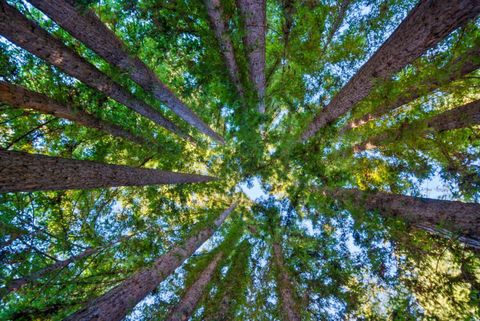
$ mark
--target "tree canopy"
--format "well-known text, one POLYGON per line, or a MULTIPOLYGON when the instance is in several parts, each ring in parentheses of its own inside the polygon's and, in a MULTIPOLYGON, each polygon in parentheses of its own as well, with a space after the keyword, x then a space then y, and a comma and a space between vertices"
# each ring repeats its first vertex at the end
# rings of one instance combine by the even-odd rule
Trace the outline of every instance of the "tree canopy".
POLYGON ((0 320, 419 320, 479 320, 480 307, 480 0, 0 0, 0 320))

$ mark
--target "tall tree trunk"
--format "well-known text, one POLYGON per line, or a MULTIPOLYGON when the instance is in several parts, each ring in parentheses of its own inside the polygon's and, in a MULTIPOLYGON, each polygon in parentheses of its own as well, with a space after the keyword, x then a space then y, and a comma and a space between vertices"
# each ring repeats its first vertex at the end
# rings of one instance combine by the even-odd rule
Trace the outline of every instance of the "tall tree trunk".
POLYGON ((233 211, 237 204, 233 204, 220 215, 215 222, 214 227, 208 227, 188 239, 182 244, 174 246, 169 252, 159 257, 154 263, 152 267, 140 271, 135 274, 111 290, 100 297, 92 301, 84 308, 70 316, 65 320, 86 321, 94 320, 101 321, 115 321, 122 320, 127 314, 134 307, 151 292, 167 277, 172 273, 188 258, 207 240, 211 237, 215 230, 222 224, 229 214, 233 211))
POLYGON ((130 54, 124 43, 104 24, 100 21, 93 11, 79 7, 75 0, 51 0, 49 1, 37 0, 28 1, 45 13, 73 36, 82 42, 107 61, 121 70, 129 74, 131 78, 145 90, 152 93, 154 97, 166 104, 167 107, 188 123, 213 139, 224 144, 223 138, 215 132, 178 98, 175 95, 155 74, 152 70, 137 57, 130 54))
POLYGON ((120 103, 155 122, 157 124, 187 140, 194 141, 191 137, 185 134, 174 124, 164 117, 156 110, 151 106, 136 98, 130 93, 72 50, 64 45, 60 40, 56 39, 34 22, 27 19, 15 8, 7 4, 5 0, 0 0, 0 32, 5 38, 58 68, 67 74, 83 82, 89 86, 96 89, 120 103))
POLYGON ((283 251, 280 243, 276 241, 272 244, 273 252, 273 259, 275 266, 277 270, 277 285, 280 296, 280 300, 282 311, 283 316, 283 320, 288 321, 301 321, 300 314, 294 300, 294 291, 288 272, 285 267, 283 259, 283 251))
POLYGON ((248 58, 249 74, 251 80, 254 86, 259 104, 258 109, 260 113, 265 113, 265 103, 264 99, 265 95, 265 59, 266 53, 265 41, 266 27, 266 4, 265 0, 237 0, 238 6, 240 10, 245 28, 245 33, 244 41, 248 58))
POLYGON ((480 240, 480 204, 474 203, 466 203, 455 201, 438 200, 426 198, 407 196, 382 192, 367 192, 356 189, 344 189, 339 188, 324 190, 328 195, 336 199, 347 200, 351 200, 363 206, 368 210, 379 210, 381 215, 392 217, 399 217, 411 224, 418 226, 442 226, 454 233, 458 233, 462 236, 471 239, 480 240))
POLYGON ((376 136, 370 138, 365 142, 356 145, 352 148, 355 153, 376 148, 381 145, 396 142, 402 139, 404 132, 412 129, 410 128, 424 128, 421 134, 423 135, 432 131, 440 132, 444 131, 464 128, 480 124, 480 99, 459 107, 449 110, 425 120, 416 121, 410 124, 406 123, 402 124, 399 128, 388 129, 384 132, 376 136))
MULTIPOLYGON (((385 114, 413 101, 420 97, 426 93, 431 92, 449 83, 462 78, 468 74, 480 68, 480 61, 478 58, 480 55, 480 45, 476 45, 460 57, 456 58, 446 69, 447 73, 444 77, 439 78, 437 73, 434 72, 430 74, 424 79, 423 78, 420 86, 417 84, 404 90, 401 96, 391 101, 384 104, 370 113, 357 120, 353 120, 344 126, 343 131, 359 127, 363 125, 367 122, 378 118, 385 114)), ((442 69, 446 70, 443 66, 442 69)))
POLYGON ((480 12, 480 0, 421 0, 419 4, 414 8, 389 38, 337 94, 325 108, 321 110, 303 133, 301 140, 305 141, 315 134, 318 130, 342 116, 354 107, 357 103, 368 95, 376 82, 390 77, 420 56, 427 50, 434 46, 452 31, 463 25, 469 20, 477 16, 480 12))
POLYGON ((89 161, 68 159, 13 151, 0 150, 0 193, 26 191, 77 189, 84 189, 121 186, 142 186, 149 185, 205 182, 213 180, 213 177, 191 174, 177 173, 152 169, 136 168, 120 165, 105 164, 89 161))
POLYGON ((219 252, 202 272, 197 280, 189 287, 179 303, 171 310, 165 321, 185 321, 189 319, 194 311, 199 301, 204 293, 206 287, 217 269, 218 264, 221 260, 223 256, 223 252, 219 252))
POLYGON ((69 120, 85 126, 103 131, 113 136, 123 138, 131 141, 135 143, 147 146, 151 144, 143 138, 135 135, 124 129, 118 126, 98 118, 80 109, 73 108, 62 104, 40 93, 28 90, 20 86, 0 81, 0 101, 5 103, 13 107, 21 109, 32 109, 41 113, 51 115, 69 120))
POLYGON ((245 103, 245 94, 241 80, 239 68, 236 61, 234 49, 228 30, 228 28, 224 20, 223 13, 223 9, 220 0, 205 0, 205 4, 210 20, 213 29, 218 42, 231 79, 242 102, 245 103))

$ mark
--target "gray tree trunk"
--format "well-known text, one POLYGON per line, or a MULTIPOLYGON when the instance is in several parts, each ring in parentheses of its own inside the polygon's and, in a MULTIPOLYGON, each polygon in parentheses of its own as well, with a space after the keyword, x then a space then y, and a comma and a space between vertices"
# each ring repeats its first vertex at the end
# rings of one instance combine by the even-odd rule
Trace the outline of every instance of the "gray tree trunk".
POLYGON ((104 24, 100 21, 93 11, 78 7, 75 0, 52 0, 48 1, 38 0, 30 0, 28 1, 45 13, 73 36, 82 42, 112 65, 129 74, 131 78, 145 90, 152 93, 154 97, 161 101, 176 114, 188 123, 213 139, 224 144, 223 138, 215 132, 178 98, 175 95, 164 83, 160 81, 153 71, 137 57, 129 54, 128 50, 124 43, 104 24))
POLYGON ((70 316, 65 320, 76 321, 88 321, 92 320, 101 321, 118 321, 123 319, 128 313, 132 309, 151 292, 167 277, 172 273, 204 243, 224 221, 227 217, 235 208, 237 204, 233 204, 220 215, 215 222, 214 227, 208 227, 188 239, 182 244, 174 246, 169 252, 159 257, 154 263, 152 267, 140 271, 135 274, 111 290, 100 297, 92 301, 84 308, 70 316))
POLYGON ((0 149, 0 193, 10 192, 51 190, 82 189, 122 186, 141 186, 150 185, 207 182, 216 179, 209 176, 179 173, 143 168, 135 168, 119 165, 105 164, 89 161, 60 158, 22 152, 10 151, 0 149))
POLYGON ((265 90, 266 84, 265 75, 265 63, 266 49, 265 45, 266 23, 266 4, 265 0, 237 0, 237 3, 240 10, 245 28, 245 33, 244 41, 248 59, 249 71, 249 75, 256 91, 257 97, 259 104, 258 109, 260 113, 265 113, 265 90))
POLYGON ((28 90, 20 86, 0 81, 0 101, 5 103, 13 107, 21 109, 32 109, 41 113, 53 115, 53 116, 66 119, 88 127, 103 131, 113 136, 126 139, 138 144, 147 146, 151 144, 143 138, 135 135, 131 133, 127 130, 106 121, 100 119, 80 109, 76 109, 62 104, 40 93, 28 90))
POLYGON ((179 303, 170 311, 166 321, 185 321, 189 319, 194 311, 199 301, 204 293, 206 287, 217 269, 218 264, 221 260, 223 256, 223 252, 219 252, 212 260, 206 268, 202 272, 197 280, 189 287, 179 303))
POLYGON ((381 215, 386 216, 402 218, 407 222, 416 226, 440 226, 454 233, 458 233, 463 237, 480 241, 480 204, 474 203, 465 203, 457 201, 450 201, 400 195, 381 192, 367 192, 356 189, 344 189, 338 188, 325 190, 328 195, 336 199, 347 200, 351 200, 369 210, 379 210, 381 215))
POLYGON ((60 40, 56 39, 34 22, 27 19, 15 8, 7 4, 5 0, 0 0, 0 34, 13 43, 21 47, 40 58, 57 67, 67 74, 83 82, 89 86, 96 89, 120 103, 155 122, 157 124, 187 140, 194 141, 191 137, 185 134, 174 124, 163 116, 151 106, 136 98, 130 93, 72 50, 64 45, 60 40))
POLYGON ((422 55, 425 51, 434 46, 451 32, 477 16, 480 12, 480 0, 421 0, 394 32, 387 40, 338 93, 326 107, 320 111, 302 134, 302 140, 305 141, 311 137, 320 129, 342 116, 354 107, 357 103, 368 95, 377 81, 387 79, 422 55))
POLYGON ((285 267, 283 259, 283 251, 280 243, 275 241, 272 245, 273 251, 273 260, 277 270, 277 284, 280 295, 280 300, 282 311, 283 319, 286 321, 299 321, 301 320, 299 311, 297 309, 294 298, 294 291, 288 272, 285 267))

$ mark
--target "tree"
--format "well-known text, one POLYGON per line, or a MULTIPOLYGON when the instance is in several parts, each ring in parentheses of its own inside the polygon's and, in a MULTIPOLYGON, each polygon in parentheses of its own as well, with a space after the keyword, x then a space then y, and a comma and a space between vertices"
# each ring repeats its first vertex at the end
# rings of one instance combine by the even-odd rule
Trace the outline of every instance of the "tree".
POLYGON ((265 56, 266 13, 266 4, 265 0, 238 0, 237 3, 241 13, 245 30, 244 43, 248 58, 249 73, 250 79, 253 84, 259 104, 258 106, 258 110, 261 114, 265 112, 265 56))
POLYGON ((150 145, 145 139, 137 136, 122 128, 106 121, 101 120, 86 112, 80 109, 64 105, 44 95, 24 88, 20 86, 0 81, 0 101, 8 104, 16 108, 27 109, 32 109, 41 113, 48 114, 73 121, 85 126, 103 131, 113 136, 126 139, 141 145, 150 145))
POLYGON ((223 252, 219 252, 202 272, 198 279, 187 289, 185 294, 182 298, 178 305, 173 308, 166 319, 166 320, 171 321, 175 321, 188 320, 191 316, 197 304, 201 297, 204 293, 205 288, 210 281, 217 268, 218 265, 224 255, 223 252))
POLYGON ((126 166, 95 163, 97 162, 76 160, 4 150, 0 150, 0 163, 2 167, 2 176, 0 180, 0 193, 22 191, 54 190, 69 189, 83 189, 120 186, 139 186, 161 184, 170 184, 204 182, 211 181, 213 177, 191 174, 176 173, 151 169, 139 168, 134 168, 126 166))
POLYGON ((173 93, 164 83, 162 83, 152 70, 139 59, 131 55, 126 47, 118 37, 100 21, 92 11, 88 10, 84 10, 76 4, 74 0, 58 0, 49 2, 32 0, 30 2, 49 16, 67 31, 86 45, 111 64, 117 67, 124 72, 128 73, 133 80, 137 83, 145 90, 152 93, 154 97, 163 102, 174 112, 188 123, 213 139, 223 144, 224 140, 220 135, 216 133, 179 99, 173 93))
POLYGON ((342 116, 350 110, 360 101, 366 97, 372 89, 376 81, 387 79, 420 56, 427 50, 439 42, 452 31, 461 26, 478 15, 480 11, 480 4, 474 0, 441 1, 422 0, 409 14, 389 38, 349 81, 324 109, 320 111, 302 134, 302 140, 306 140, 313 136, 318 130, 342 116), (423 28, 418 28, 421 24, 423 28))
POLYGON ((200 231, 186 240, 183 244, 179 244, 175 246, 167 253, 156 259, 152 267, 144 269, 136 273, 126 280, 100 297, 92 301, 85 307, 67 318, 67 320, 90 320, 93 318, 100 320, 122 320, 128 312, 133 307, 153 290, 167 277, 172 273, 208 239, 212 236, 216 228, 220 227, 229 214, 235 209, 237 203, 234 203, 217 218, 214 223, 214 227, 208 227, 200 231))
POLYGON ((45 60, 71 76, 76 78, 107 95, 119 103, 124 105, 144 116, 150 119, 159 125, 187 140, 192 141, 191 137, 185 134, 174 124, 163 116, 152 107, 139 100, 72 50, 65 46, 60 40, 56 39, 41 28, 35 23, 25 18, 22 14, 2 0, 0 13, 1 17, 0 31, 3 36, 35 55, 45 60))
POLYGON ((398 217, 413 225, 443 226, 454 233, 459 233, 469 239, 480 240, 480 218, 478 214, 480 210, 480 205, 475 203, 464 203, 456 201, 447 201, 393 194, 382 192, 367 192, 356 189, 339 189, 326 190, 327 195, 337 199, 352 201, 363 206, 369 210, 379 210, 381 215, 392 217, 398 217))

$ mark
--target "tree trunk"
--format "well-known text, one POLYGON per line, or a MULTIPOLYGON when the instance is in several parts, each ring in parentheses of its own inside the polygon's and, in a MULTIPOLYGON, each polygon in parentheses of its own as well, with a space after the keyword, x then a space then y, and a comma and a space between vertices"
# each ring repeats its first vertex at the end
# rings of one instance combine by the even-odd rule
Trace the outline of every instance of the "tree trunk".
POLYGON ((422 80, 421 86, 415 85, 405 90, 403 95, 392 101, 386 103, 358 120, 354 120, 345 125, 345 127, 341 130, 344 131, 362 126, 369 121, 374 120, 389 112, 394 110, 419 98, 426 93, 431 92, 449 83, 462 78, 468 74, 480 68, 480 60, 477 58, 480 57, 480 46, 477 45, 472 48, 452 62, 447 68, 447 75, 439 79, 437 73, 433 72, 427 78, 422 80))
POLYGON ((305 141, 315 134, 318 130, 342 116, 354 107, 357 103, 368 95, 377 81, 387 79, 422 55, 425 51, 434 46, 451 32, 479 14, 480 10, 480 0, 421 0, 394 32, 387 40, 338 93, 324 109, 320 111, 302 135, 302 140, 305 141))
POLYGON ((185 321, 190 318, 203 294, 206 287, 217 269, 218 264, 221 260, 223 256, 223 252, 219 252, 202 272, 199 277, 187 290, 185 294, 179 303, 170 311, 169 316, 165 319, 168 321, 185 321))
POLYGON ((0 150, 0 193, 10 192, 50 190, 83 189, 122 186, 142 186, 149 185, 205 182, 216 179, 212 177, 192 174, 177 173, 145 168, 136 168, 120 165, 104 164, 91 161, 69 159, 12 151, 0 150))
POLYGON ((76 321, 88 321, 92 320, 101 321, 115 321, 122 320, 127 314, 134 307, 151 292, 167 277, 172 273, 188 258, 207 240, 211 237, 215 230, 222 224, 229 214, 233 211, 237 204, 233 204, 219 216, 215 222, 214 227, 208 227, 186 240, 183 244, 174 246, 168 253, 161 256, 154 262, 153 266, 138 272, 111 290, 100 297, 92 301, 84 308, 70 316, 65 320, 76 321))
POLYGON ((27 19, 15 8, 7 4, 4 0, 0 0, 0 33, 8 40, 60 69, 67 74, 83 82, 89 86, 96 89, 120 103, 155 122, 157 124, 187 140, 194 141, 191 137, 185 134, 174 124, 164 117, 151 106, 136 98, 125 89, 111 79, 60 41, 41 28, 34 22, 27 19))
POLYGON ((176 114, 191 125, 220 143, 224 143, 223 138, 215 132, 181 101, 174 94, 164 83, 160 81, 153 71, 137 57, 129 54, 127 47, 124 44, 107 26, 100 21, 93 11, 82 8, 77 5, 75 0, 52 0, 48 1, 38 0, 31 0, 30 2, 45 13, 73 36, 82 42, 108 62, 126 73, 147 92, 151 92, 155 98, 161 101, 176 114))
POLYGON ((400 195, 381 192, 367 192, 356 189, 338 189, 325 190, 326 194, 336 199, 349 199, 363 206, 368 210, 379 210, 382 216, 399 217, 411 224, 418 226, 441 226, 449 230, 453 233, 458 233, 462 236, 472 239, 480 240, 480 204, 474 203, 465 203, 454 201, 437 200, 433 199, 400 195))
POLYGON ((272 245, 273 251, 273 260, 277 270, 277 285, 280 296, 281 308, 282 308, 283 320, 288 321, 301 321, 300 314, 294 300, 294 291, 288 272, 285 267, 283 259, 283 251, 280 243, 275 241, 272 245))
POLYGON ((406 123, 402 124, 399 128, 388 129, 384 132, 376 136, 370 138, 365 142, 356 145, 352 148, 355 153, 376 148, 381 145, 396 142, 402 139, 404 132, 416 127, 425 128, 421 134, 422 135, 432 131, 440 132, 444 131, 464 128, 480 124, 480 99, 459 107, 449 110, 425 120, 416 121, 410 124, 406 123))
POLYGON ((258 109, 260 113, 265 113, 265 103, 264 99, 265 93, 265 61, 266 49, 265 44, 266 22, 266 5, 265 0, 237 0, 237 3, 240 10, 245 28, 245 33, 244 41, 247 52, 250 78, 254 86, 259 104, 258 109))
POLYGON ((53 115, 53 116, 70 120, 79 124, 105 132, 113 136, 126 139, 138 144, 147 146, 152 145, 148 141, 141 137, 137 136, 118 126, 103 120, 99 119, 92 115, 80 109, 76 109, 62 104, 40 93, 28 90, 20 86, 0 81, 0 101, 5 103, 13 107, 21 109, 32 109, 41 113, 53 115))
POLYGON ((329 33, 328 34, 326 41, 324 45, 324 49, 322 50, 323 54, 328 48, 335 34, 341 26, 345 17, 348 8, 351 2, 351 0, 342 0, 338 9, 338 11, 337 16, 336 16, 329 33))
POLYGON ((241 81, 239 68, 236 62, 234 48, 228 32, 228 28, 223 17, 223 9, 220 0, 205 0, 205 4, 210 20, 213 29, 218 42, 228 70, 231 79, 242 102, 245 103, 245 93, 241 81))

